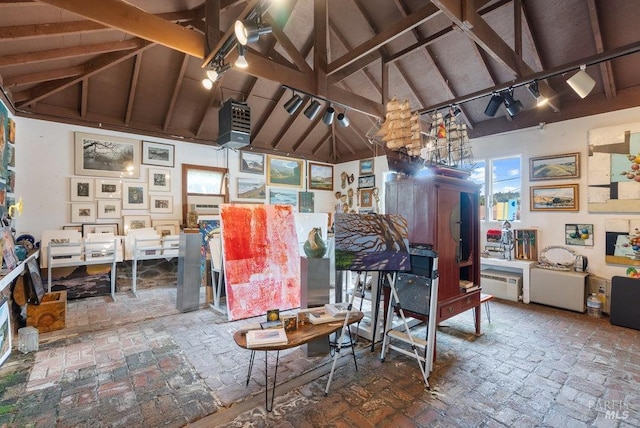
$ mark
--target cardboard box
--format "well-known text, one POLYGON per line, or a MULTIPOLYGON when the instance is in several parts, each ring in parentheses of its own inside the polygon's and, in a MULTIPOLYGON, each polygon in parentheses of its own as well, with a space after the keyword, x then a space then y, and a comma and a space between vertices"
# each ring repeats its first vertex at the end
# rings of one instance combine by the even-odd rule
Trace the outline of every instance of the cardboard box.
POLYGON ((57 292, 45 293, 39 305, 27 304, 27 326, 32 326, 38 329, 39 333, 49 332, 65 328, 66 324, 67 294, 66 290, 57 292))

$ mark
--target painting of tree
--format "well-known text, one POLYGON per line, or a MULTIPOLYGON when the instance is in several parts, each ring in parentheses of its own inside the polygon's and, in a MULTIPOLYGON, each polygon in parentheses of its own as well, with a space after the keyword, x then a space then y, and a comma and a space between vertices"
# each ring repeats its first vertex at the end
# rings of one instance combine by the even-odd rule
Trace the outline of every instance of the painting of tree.
POLYGON ((347 214, 337 213, 335 221, 335 262, 337 270, 370 271, 394 271, 411 270, 409 252, 408 229, 407 219, 398 215, 365 214, 347 214))

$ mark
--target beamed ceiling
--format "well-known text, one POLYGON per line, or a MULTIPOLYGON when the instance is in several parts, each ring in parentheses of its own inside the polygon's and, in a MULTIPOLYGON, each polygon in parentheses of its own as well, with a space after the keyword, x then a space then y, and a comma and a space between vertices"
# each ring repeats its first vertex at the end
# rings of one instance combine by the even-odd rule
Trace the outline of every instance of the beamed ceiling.
MULTIPOLYGON (((640 2, 636 0, 420 0, 282 0, 278 1, 196 0, 0 0, 0 79, 4 98, 17 116, 41 119, 217 146, 219 108, 228 98, 247 102, 251 109, 251 146, 258 151, 279 153, 324 162, 337 163, 384 154, 384 145, 370 137, 380 123, 386 101, 393 97, 409 100, 412 110, 421 111, 425 130, 432 110, 458 103, 472 138, 640 105, 640 2), (274 30, 249 45, 247 70, 230 69, 208 90, 201 84, 208 62, 232 36, 235 19, 249 17, 257 7, 274 30), (293 93, 282 84, 304 91, 305 106, 310 103, 309 93, 334 102, 338 113, 346 106, 350 127, 326 126, 319 117, 309 121, 301 108, 291 116, 282 107, 293 93), (483 114, 491 93, 512 87, 525 109, 512 118, 502 106, 494 118, 483 114), (582 100, 565 82, 584 63, 597 86, 582 100), (523 84, 538 78, 541 91, 551 102, 539 109, 523 84)), ((225 61, 233 65, 238 50, 229 48, 225 61)))

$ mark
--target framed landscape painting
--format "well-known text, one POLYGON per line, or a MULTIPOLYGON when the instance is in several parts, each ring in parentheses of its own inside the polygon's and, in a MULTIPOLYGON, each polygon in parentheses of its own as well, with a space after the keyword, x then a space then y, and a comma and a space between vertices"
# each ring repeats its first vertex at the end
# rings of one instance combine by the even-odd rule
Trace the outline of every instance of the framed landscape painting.
POLYGON ((268 160, 268 185, 273 186, 302 187, 302 181, 303 173, 302 169, 303 165, 303 160, 269 155, 268 160))
POLYGON ((531 181, 544 180, 575 178, 579 178, 580 172, 579 157, 580 153, 565 154, 530 158, 530 167, 529 172, 531 181))
POLYGON ((123 182, 123 209, 148 209, 147 188, 147 183, 137 182, 123 182))
POLYGON ((75 175, 85 175, 118 178, 122 177, 131 178, 140 178, 140 141, 131 139, 109 136, 105 136, 76 132, 75 137, 75 175))
POLYGON ((240 172, 243 172, 263 175, 265 171, 265 154, 242 151, 239 152, 240 160, 240 172))
POLYGON ((175 165, 174 145, 146 141, 142 141, 142 163, 148 165, 152 165, 170 167, 174 167, 175 165))
POLYGON ((106 198, 111 199, 120 199, 122 191, 122 184, 120 180, 116 179, 96 179, 95 194, 97 199, 102 199, 106 198))
POLYGON ((247 199, 264 200, 266 197, 266 187, 264 179, 256 178, 258 179, 239 177, 237 179, 237 198, 242 199, 247 199))
POLYGON ((333 166, 331 165, 321 164, 310 162, 308 164, 308 190, 333 190, 333 166))
POLYGON ((73 202, 90 202, 94 200, 94 179, 90 178, 83 178, 75 177, 71 179, 71 195, 70 200, 73 202))
POLYGON ((578 184, 571 184, 569 185, 530 186, 530 211, 579 211, 579 199, 578 184))

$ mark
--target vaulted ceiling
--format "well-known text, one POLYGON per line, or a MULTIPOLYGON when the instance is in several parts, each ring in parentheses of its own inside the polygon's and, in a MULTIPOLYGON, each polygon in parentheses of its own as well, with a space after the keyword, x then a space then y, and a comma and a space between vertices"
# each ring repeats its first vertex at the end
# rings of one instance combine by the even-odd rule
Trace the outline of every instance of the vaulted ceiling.
POLYGON ((459 105, 471 138, 640 105, 640 5, 637 0, 317 0, 99 0, 0 0, 0 82, 3 99, 21 116, 212 145, 216 145, 219 131, 218 111, 222 103, 230 98, 248 103, 251 109, 251 147, 256 151, 273 152, 334 164, 385 153, 384 144, 374 137, 389 98, 407 99, 428 129, 431 111, 459 105), (233 65, 238 54, 234 47, 233 22, 260 14, 273 30, 248 46, 246 69, 230 68, 208 91, 201 82, 212 59, 221 52, 225 62, 233 65), (325 108, 330 100, 338 113, 346 110, 351 126, 325 125, 319 115, 311 121, 302 112, 311 100, 310 94, 317 96, 325 108), (483 114, 491 93, 511 88, 525 108, 512 118, 502 106, 494 118, 483 114), (585 99, 580 98, 565 82, 583 63, 597 85, 585 99), (305 104, 290 116, 283 107, 293 92, 282 85, 300 90, 305 104), (546 107, 537 107, 525 84, 537 79, 541 92, 551 100, 546 107))

